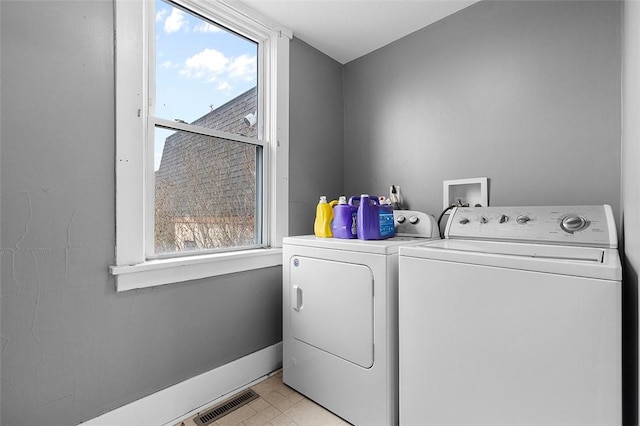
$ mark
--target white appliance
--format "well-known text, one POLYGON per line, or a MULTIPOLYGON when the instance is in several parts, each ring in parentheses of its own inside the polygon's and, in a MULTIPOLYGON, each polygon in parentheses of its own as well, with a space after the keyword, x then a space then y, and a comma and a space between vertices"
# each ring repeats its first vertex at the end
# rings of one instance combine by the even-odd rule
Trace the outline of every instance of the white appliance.
POLYGON ((283 239, 283 382, 352 424, 365 426, 382 425, 398 424, 398 371, 397 300, 398 254, 400 246, 420 244, 427 238, 440 238, 434 217, 420 212, 402 210, 394 212, 398 236, 390 239, 374 241, 322 238, 311 236, 288 237, 283 239))
POLYGON ((457 208, 451 214, 443 240, 401 249, 399 263, 400 425, 621 425, 621 266, 617 246, 617 236, 611 207, 602 206, 457 208))

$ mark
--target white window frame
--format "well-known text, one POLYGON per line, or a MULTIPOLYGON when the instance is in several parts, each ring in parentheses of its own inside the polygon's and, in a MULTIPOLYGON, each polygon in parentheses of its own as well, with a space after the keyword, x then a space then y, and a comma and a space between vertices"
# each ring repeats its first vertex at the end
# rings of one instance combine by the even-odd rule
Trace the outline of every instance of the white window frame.
POLYGON ((289 42, 293 34, 238 3, 219 0, 172 0, 179 4, 242 34, 250 34, 251 38, 261 43, 263 55, 260 60, 264 65, 259 76, 258 86, 262 88, 263 133, 266 143, 263 149, 265 173, 263 191, 265 221, 264 238, 265 248, 147 260, 146 245, 150 238, 147 218, 153 210, 148 174, 149 162, 153 162, 153 137, 148 135, 150 99, 149 86, 149 25, 154 25, 154 17, 149 16, 153 0, 115 0, 114 11, 115 26, 116 128, 116 242, 115 265, 110 266, 110 272, 115 276, 117 292, 282 265, 282 238, 288 234, 289 86, 289 42))

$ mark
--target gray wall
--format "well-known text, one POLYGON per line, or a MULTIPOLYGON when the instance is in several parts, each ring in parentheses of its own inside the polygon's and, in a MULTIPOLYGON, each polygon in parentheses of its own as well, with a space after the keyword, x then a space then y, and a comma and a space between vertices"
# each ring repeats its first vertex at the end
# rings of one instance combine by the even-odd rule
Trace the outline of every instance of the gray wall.
POLYGON ((625 320, 623 324, 623 389, 625 409, 624 425, 638 425, 639 396, 638 389, 638 317, 638 274, 640 270, 640 227, 638 221, 640 214, 640 167, 640 122, 638 118, 640 114, 640 2, 626 1, 624 9, 623 102, 623 135, 622 184, 624 241, 623 314, 625 320))
POLYGON ((409 207, 438 215, 442 209, 442 180, 487 176, 490 180, 490 205, 611 204, 618 215, 620 203, 620 110, 621 4, 617 2, 575 1, 482 1, 345 66, 345 191, 351 194, 363 192, 388 193, 390 184, 400 184, 409 207))
MULTIPOLYGON (((2 73, 1 124, 1 322, 2 425, 74 424, 275 343, 281 339, 281 271, 277 268, 117 294, 106 267, 114 262, 114 171, 113 26, 112 1, 2 1, 0 29, 2 73)), ((608 203, 619 209, 620 67, 620 8, 618 3, 499 2, 478 4, 344 67, 295 38, 291 47, 290 234, 310 233, 318 195, 386 193, 390 183, 400 184, 411 208, 440 212, 442 180, 478 176, 491 177, 491 204, 608 203)))
POLYGON ((290 235, 312 234, 315 209, 319 196, 326 195, 332 200, 343 193, 343 130, 342 65, 298 39, 294 39, 291 44, 291 58, 290 81, 291 86, 290 109, 290 185, 289 198, 290 235))
POLYGON ((1 311, 2 425, 72 425, 281 341, 281 267, 116 294, 108 266, 114 263, 115 227, 114 196, 114 88, 113 1, 2 1, 1 15, 1 174, 2 210, 1 214, 2 306, 1 311))

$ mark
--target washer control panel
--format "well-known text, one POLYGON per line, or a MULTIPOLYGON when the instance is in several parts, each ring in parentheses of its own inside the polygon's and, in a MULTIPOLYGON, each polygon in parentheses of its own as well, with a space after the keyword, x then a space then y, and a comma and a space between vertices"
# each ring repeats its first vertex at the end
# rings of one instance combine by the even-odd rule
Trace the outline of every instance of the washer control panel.
POLYGON ((617 233, 611 207, 607 205, 596 205, 594 206, 547 206, 505 207, 460 207, 453 209, 445 230, 445 238, 456 238, 547 243, 617 248, 617 233))
POLYGON ((423 212, 408 210, 394 210, 395 228, 395 232, 396 236, 416 237, 427 238, 440 238, 436 222, 434 217, 423 212))

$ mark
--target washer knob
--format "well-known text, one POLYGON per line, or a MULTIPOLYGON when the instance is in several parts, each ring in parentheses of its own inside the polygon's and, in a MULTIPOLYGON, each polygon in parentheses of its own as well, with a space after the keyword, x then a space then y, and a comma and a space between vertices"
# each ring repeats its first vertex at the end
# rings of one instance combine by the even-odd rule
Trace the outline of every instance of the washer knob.
POLYGON ((419 217, 415 216, 411 216, 409 219, 409 222, 414 225, 418 223, 419 221, 419 217))
POLYGON ((589 222, 582 216, 574 214, 570 214, 563 217, 560 224, 561 227, 565 232, 572 233, 585 229, 588 226, 589 222))
POLYGON ((401 215, 400 214, 397 218, 397 222, 401 224, 405 222, 406 219, 405 216, 401 215))
POLYGON ((499 223, 504 223, 508 221, 508 216, 504 214, 502 215, 501 215, 499 219, 499 223))
POLYGON ((528 223, 531 219, 531 218, 525 215, 520 215, 516 218, 516 222, 519 224, 524 224, 528 223))
POLYGON ((488 220, 486 217, 482 216, 480 219, 480 223, 485 224, 489 221, 488 220))
POLYGON ((463 225, 464 225, 470 222, 471 221, 467 218, 463 218, 458 222, 463 225))

